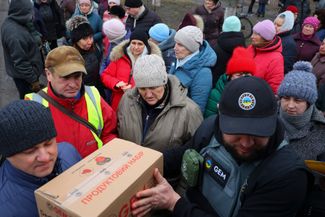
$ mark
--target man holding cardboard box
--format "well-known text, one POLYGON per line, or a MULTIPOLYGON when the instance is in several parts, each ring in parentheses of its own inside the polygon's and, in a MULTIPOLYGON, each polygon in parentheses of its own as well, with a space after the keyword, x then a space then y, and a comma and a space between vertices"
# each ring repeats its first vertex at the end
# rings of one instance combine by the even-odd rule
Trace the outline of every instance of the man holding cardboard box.
POLYGON ((42 105, 36 102, 20 100, 12 103, 0 110, 0 152, 3 162, 0 168, 0 215, 8 217, 37 217, 38 215, 34 193, 35 190, 80 160, 81 158, 76 149, 70 144, 66 143, 57 145, 56 140, 56 132, 50 111, 42 105))
MULTIPOLYGON (((221 98, 218 116, 212 116, 204 121, 198 129, 188 146, 196 149, 199 153, 191 158, 186 155, 187 151, 183 157, 182 171, 184 178, 192 185, 187 190, 187 195, 186 199, 177 194, 160 174, 158 170, 154 172, 158 186, 137 193, 138 201, 133 204, 133 216, 142 217, 152 209, 167 209, 173 212, 173 216, 182 217, 200 217, 204 216, 223 217, 235 216, 240 217, 247 216, 282 217, 295 216, 302 205, 307 194, 309 174, 303 162, 283 139, 283 127, 277 117, 277 103, 274 95, 268 84, 260 78, 252 77, 243 77, 232 81, 226 86, 221 98), (196 171, 191 169, 191 159, 201 161, 201 167, 196 171), (195 181, 192 177, 198 177, 195 181)), ((173 167, 179 167, 176 156, 173 167)))

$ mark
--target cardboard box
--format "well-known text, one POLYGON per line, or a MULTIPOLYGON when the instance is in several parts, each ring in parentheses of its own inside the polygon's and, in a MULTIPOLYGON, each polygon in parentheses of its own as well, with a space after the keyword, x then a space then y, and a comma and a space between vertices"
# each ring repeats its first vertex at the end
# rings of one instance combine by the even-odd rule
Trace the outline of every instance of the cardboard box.
POLYGON ((134 199, 135 193, 143 189, 154 186, 154 179, 153 174, 154 168, 158 168, 161 172, 163 168, 163 158, 161 153, 135 144, 121 139, 115 139, 110 142, 75 165, 67 170, 63 173, 35 191, 36 200, 40 217, 124 217, 131 216, 130 209, 130 205, 134 199))

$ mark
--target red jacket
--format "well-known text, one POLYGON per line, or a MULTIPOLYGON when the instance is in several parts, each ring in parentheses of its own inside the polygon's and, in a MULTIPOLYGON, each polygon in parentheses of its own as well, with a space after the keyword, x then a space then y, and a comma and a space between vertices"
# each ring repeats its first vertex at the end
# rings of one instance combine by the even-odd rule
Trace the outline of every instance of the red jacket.
POLYGON ((282 53, 282 45, 280 37, 276 36, 274 40, 270 44, 265 47, 261 48, 253 47, 251 44, 248 48, 249 52, 253 54, 256 65, 256 72, 254 76, 259 77, 265 80, 271 87, 274 93, 277 94, 278 88, 284 77, 284 61, 282 53))
POLYGON ((110 63, 101 76, 102 81, 106 88, 112 90, 111 103, 111 105, 114 111, 116 111, 118 107, 118 105, 124 93, 124 91, 120 89, 116 89, 114 88, 117 83, 121 81, 131 84, 133 88, 135 84, 133 78, 131 74, 132 67, 131 66, 131 62, 127 56, 123 55, 122 57, 114 61, 110 62, 110 63))
MULTIPOLYGON (((83 158, 87 156, 98 149, 96 141, 90 130, 85 126, 66 115, 49 103, 49 105, 57 132, 57 136, 56 138, 57 142, 62 142, 64 141, 73 144, 83 158)), ((105 144, 117 136, 115 134, 117 122, 116 114, 108 104, 101 98, 101 103, 102 113, 104 124, 100 139, 102 140, 103 144, 105 144)), ((87 108, 84 94, 83 93, 80 99, 66 99, 60 98, 55 95, 50 87, 48 89, 48 95, 50 96, 62 105, 68 109, 71 110, 83 118, 87 120, 88 118, 87 108)))

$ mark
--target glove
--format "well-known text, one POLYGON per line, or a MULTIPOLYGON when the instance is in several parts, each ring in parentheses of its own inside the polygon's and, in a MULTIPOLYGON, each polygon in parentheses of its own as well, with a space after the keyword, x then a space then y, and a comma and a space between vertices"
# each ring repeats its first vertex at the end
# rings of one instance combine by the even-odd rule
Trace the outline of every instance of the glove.
POLYGON ((40 81, 36 81, 31 84, 31 89, 33 92, 37 92, 41 90, 41 86, 39 82, 40 81))

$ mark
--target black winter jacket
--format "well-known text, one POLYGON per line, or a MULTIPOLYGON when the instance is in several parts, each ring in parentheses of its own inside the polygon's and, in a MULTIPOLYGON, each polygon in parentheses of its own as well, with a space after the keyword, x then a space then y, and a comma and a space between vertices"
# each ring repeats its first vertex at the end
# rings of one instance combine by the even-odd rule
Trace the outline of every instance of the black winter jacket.
POLYGON ((33 10, 33 6, 30 1, 20 0, 12 0, 9 6, 8 16, 3 23, 1 29, 1 37, 3 48, 4 58, 6 70, 7 74, 12 77, 22 79, 31 84, 32 83, 38 80, 38 78, 43 71, 43 64, 41 54, 37 42, 30 31, 27 27, 27 22, 32 22, 33 10))
MULTIPOLYGON (((279 145, 283 140, 284 130, 279 120, 277 129, 274 135, 270 137, 269 145, 264 159, 252 173, 247 181, 247 185, 241 196, 241 206, 236 217, 282 217, 295 216, 298 211, 303 204, 307 193, 310 175, 305 168, 303 161, 299 158, 288 145, 277 151, 276 150, 279 145)), ((187 196, 188 200, 182 197, 176 204, 173 212, 173 216, 182 217, 218 217, 218 214, 213 211, 211 206, 198 190, 190 188, 187 192, 187 196)), ((192 139, 186 144, 187 148, 194 148, 198 151, 209 144, 211 137, 215 136, 222 145, 222 137, 219 129, 217 116, 211 116, 204 121, 198 129, 192 139)), ((163 154, 166 159, 165 166, 172 166, 167 164, 173 158, 174 167, 180 168, 180 164, 175 164, 181 158, 177 158, 177 151, 163 154)), ((178 155, 183 155, 179 149, 178 155)))

